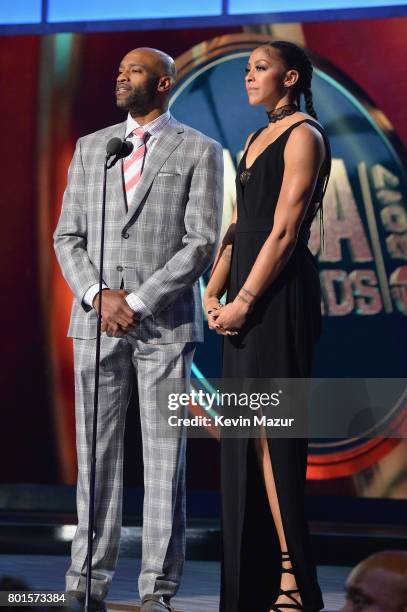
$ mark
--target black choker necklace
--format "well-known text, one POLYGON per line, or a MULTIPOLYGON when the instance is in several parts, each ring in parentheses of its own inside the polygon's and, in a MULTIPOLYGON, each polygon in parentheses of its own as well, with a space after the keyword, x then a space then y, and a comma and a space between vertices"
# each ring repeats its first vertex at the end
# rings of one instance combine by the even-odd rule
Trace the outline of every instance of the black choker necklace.
POLYGON ((298 106, 295 104, 286 104, 286 105, 279 107, 267 112, 269 123, 274 123, 298 111, 298 106))

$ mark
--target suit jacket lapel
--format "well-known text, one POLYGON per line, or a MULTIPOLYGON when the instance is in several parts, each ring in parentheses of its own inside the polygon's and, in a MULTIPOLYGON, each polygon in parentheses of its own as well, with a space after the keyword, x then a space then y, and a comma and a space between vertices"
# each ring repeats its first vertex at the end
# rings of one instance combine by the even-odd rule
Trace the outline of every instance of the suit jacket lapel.
MULTIPOLYGON (((172 118, 163 129, 154 145, 154 148, 150 156, 147 155, 145 167, 136 188, 125 219, 126 224, 130 221, 148 193, 155 177, 162 166, 171 154, 183 139, 183 129, 182 125, 172 118)), ((148 150, 148 141, 147 143, 147 152, 148 150)))

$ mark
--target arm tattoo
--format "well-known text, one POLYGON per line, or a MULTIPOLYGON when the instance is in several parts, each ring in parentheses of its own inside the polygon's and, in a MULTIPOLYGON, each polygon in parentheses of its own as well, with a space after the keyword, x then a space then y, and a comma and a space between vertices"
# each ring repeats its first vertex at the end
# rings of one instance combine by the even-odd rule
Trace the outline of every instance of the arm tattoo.
POLYGON ((242 286, 241 291, 242 291, 249 295, 250 296, 255 299, 258 296, 245 288, 243 287, 242 286))
POLYGON ((237 298, 238 298, 244 302, 249 305, 252 303, 244 297, 239 294, 237 294, 237 298))

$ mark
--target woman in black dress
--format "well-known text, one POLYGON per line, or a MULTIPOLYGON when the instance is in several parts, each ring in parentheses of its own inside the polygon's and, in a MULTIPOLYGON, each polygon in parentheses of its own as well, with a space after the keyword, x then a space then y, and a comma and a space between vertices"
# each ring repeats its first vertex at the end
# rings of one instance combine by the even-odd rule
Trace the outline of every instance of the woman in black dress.
MULTIPOLYGON (((306 378, 310 376, 314 346, 321 332, 320 288, 317 262, 307 245, 312 220, 321 206, 330 172, 331 160, 329 143, 322 127, 316 120, 311 91, 312 65, 304 50, 291 43, 280 41, 256 48, 249 57, 245 81, 250 104, 264 104, 270 123, 248 137, 237 175, 237 203, 230 226, 221 244, 204 297, 209 327, 224 335, 223 377, 228 378, 306 378), (227 289, 227 304, 223 307, 218 300, 227 289), (301 94, 305 99, 307 113, 300 111, 301 94)), ((221 438, 222 542, 221 612, 263 612, 295 609, 316 612, 324 607, 312 554, 304 506, 307 458, 307 439, 266 437, 263 430, 258 438, 221 438)))

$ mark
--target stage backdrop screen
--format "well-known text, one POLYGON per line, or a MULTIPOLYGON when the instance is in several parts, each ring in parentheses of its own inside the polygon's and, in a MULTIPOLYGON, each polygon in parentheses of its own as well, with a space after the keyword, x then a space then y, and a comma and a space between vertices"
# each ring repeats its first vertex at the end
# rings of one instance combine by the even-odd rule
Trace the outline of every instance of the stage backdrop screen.
POLYGON ((66 25, 69 24, 69 31, 100 29, 109 30, 131 28, 143 29, 213 25, 226 25, 280 21, 330 19, 340 19, 358 17, 386 16, 407 14, 407 7, 404 0, 287 0, 283 3, 276 0, 205 0, 205 2, 191 2, 187 0, 158 0, 146 3, 139 0, 123 0, 116 2, 109 0, 41 0, 15 0, 0 3, 0 32, 18 33, 20 31, 44 33, 66 31, 66 25))

